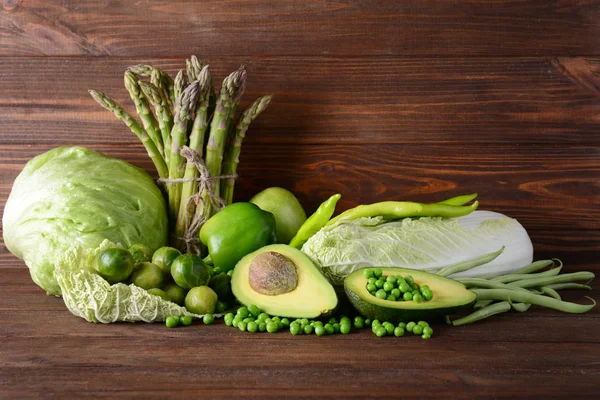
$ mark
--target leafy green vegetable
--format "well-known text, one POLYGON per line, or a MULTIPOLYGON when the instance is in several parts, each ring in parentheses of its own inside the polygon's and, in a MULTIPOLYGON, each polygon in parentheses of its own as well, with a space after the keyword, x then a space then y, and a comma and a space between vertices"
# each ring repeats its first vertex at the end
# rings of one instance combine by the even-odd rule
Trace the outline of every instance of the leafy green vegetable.
POLYGON ((132 322, 141 321, 146 322, 165 321, 167 317, 186 315, 200 319, 202 315, 190 313, 184 308, 150 293, 132 284, 128 285, 118 283, 112 286, 100 276, 87 271, 75 272, 58 268, 53 272, 61 289, 64 301, 68 309, 75 315, 94 323, 132 322))
POLYGON ((322 229, 305 243, 302 249, 322 270, 325 275, 336 285, 342 285, 345 277, 357 269, 380 266, 409 268, 422 270, 433 269, 474 259, 505 246, 504 252, 491 262, 467 271, 452 276, 475 276, 486 273, 505 273, 522 267, 532 262, 533 250, 531 242, 524 228, 514 219, 489 211, 475 211, 469 215, 458 218, 432 218, 406 219, 386 223, 382 217, 362 218, 351 221, 342 221, 322 229))
POLYGON ((146 172, 126 162, 111 158, 83 147, 59 147, 37 156, 28 162, 15 181, 4 211, 3 221, 4 239, 8 249, 27 264, 34 282, 51 294, 60 295, 61 291, 53 273, 57 260, 65 255, 70 261, 63 264, 71 271, 90 270, 89 256, 90 250, 96 248, 106 239, 113 243, 118 243, 126 248, 136 243, 142 243, 154 250, 166 244, 168 227, 165 202, 161 192, 146 172))

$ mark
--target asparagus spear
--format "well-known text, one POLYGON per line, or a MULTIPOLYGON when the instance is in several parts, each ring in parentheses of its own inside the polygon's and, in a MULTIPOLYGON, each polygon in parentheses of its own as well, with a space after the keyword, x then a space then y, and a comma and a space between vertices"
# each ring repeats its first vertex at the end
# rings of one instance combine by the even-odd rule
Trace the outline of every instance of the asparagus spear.
MULTIPOLYGON (((273 96, 265 96, 259 98, 250 106, 244 111, 237 124, 232 143, 228 150, 223 167, 223 175, 230 175, 232 176, 236 174, 242 142, 252 121, 267 108, 273 96)), ((231 204, 233 199, 234 186, 235 182, 235 178, 229 177, 225 179, 225 184, 221 189, 221 197, 225 200, 226 204, 231 204)))
POLYGON ((144 128, 156 146, 160 154, 164 156, 164 150, 161 135, 160 137, 158 124, 152 113, 151 113, 148 101, 141 91, 140 91, 138 79, 131 71, 126 71, 124 78, 125 86, 131 98, 135 104, 136 110, 142 121, 144 128))
POLYGON ((103 93, 95 90, 89 90, 91 95, 100 105, 114 114, 119 119, 124 122, 139 139, 145 147, 148 154, 155 166, 160 177, 164 178, 168 176, 168 171, 164 160, 160 154, 154 143, 150 138, 147 133, 133 117, 125 112, 123 108, 120 106, 112 99, 103 93))
POLYGON ((186 60, 186 70, 189 83, 190 82, 194 82, 192 81, 198 80, 199 75, 203 67, 203 65, 201 61, 194 55, 192 55, 189 60, 186 60))
MULTIPOLYGON (((189 148, 197 153, 200 159, 202 157, 205 135, 208 125, 208 109, 212 92, 212 81, 208 64, 201 71, 197 77, 197 81, 199 84, 199 97, 192 129, 189 140, 189 148)), ((195 180, 198 176, 198 170, 192 163, 188 161, 185 171, 183 184, 181 198, 175 231, 176 237, 182 237, 188 229, 190 224, 191 218, 195 212, 195 203, 188 200, 198 192, 198 184, 195 180)))
POLYGON ((152 72, 155 68, 153 66, 146 64, 137 64, 139 65, 129 66, 126 71, 129 71, 139 76, 150 77, 152 73, 152 72))
MULTIPOLYGON (((167 143, 170 134, 173 126, 173 118, 166 98, 164 94, 164 91, 154 85, 154 84, 141 81, 140 80, 139 85, 143 93, 153 107, 157 118, 162 137, 162 142, 167 143)), ((165 159, 167 160, 168 151, 165 151, 165 159)))
MULTIPOLYGON (((169 172, 169 179, 180 179, 183 175, 183 170, 182 168, 184 159, 180 154, 180 148, 186 144, 188 123, 196 106, 199 94, 199 81, 193 81, 182 93, 178 101, 180 106, 174 120, 174 124, 171 133, 171 141, 168 170, 169 172)), ((180 183, 170 183, 169 188, 169 209, 172 217, 172 221, 176 221, 179 206, 181 198, 182 186, 180 183)))
MULTIPOLYGON (((210 128, 210 133, 206 149, 205 164, 210 175, 214 177, 221 175, 221 168, 225 144, 227 136, 227 121, 230 115, 233 110, 234 104, 238 102, 245 88, 246 74, 246 68, 242 67, 224 79, 221 89, 219 99, 218 97, 210 128)), ((196 209, 196 218, 201 214, 204 219, 210 217, 212 211, 208 193, 202 193, 202 204, 205 206, 196 209)), ((218 179, 210 185, 212 193, 220 193, 218 179)))
POLYGON ((151 82, 158 87, 165 91, 165 96, 173 106, 175 102, 170 100, 174 97, 174 82, 172 78, 165 72, 151 65, 145 64, 137 64, 139 65, 130 66, 126 69, 138 76, 148 77, 152 78, 151 82), (156 74, 157 78, 154 78, 156 74), (158 78, 160 82, 157 80, 158 78))

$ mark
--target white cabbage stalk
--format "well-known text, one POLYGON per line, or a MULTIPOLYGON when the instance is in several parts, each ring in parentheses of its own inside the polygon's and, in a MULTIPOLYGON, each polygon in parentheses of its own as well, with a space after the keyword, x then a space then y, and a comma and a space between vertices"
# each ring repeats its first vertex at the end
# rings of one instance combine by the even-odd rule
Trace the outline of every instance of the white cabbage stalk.
POLYGON ((499 213, 488 211, 475 211, 467 216, 447 219, 437 217, 433 218, 405 219, 386 223, 381 217, 344 221, 324 228, 308 240, 302 249, 335 285, 341 285, 345 277, 357 269, 380 266, 409 268, 423 270, 436 269, 481 257, 505 247, 503 253, 490 263, 482 265, 471 270, 452 275, 452 277, 471 277, 487 274, 505 274, 519 269, 533 261, 533 247, 527 232, 518 221, 499 213))

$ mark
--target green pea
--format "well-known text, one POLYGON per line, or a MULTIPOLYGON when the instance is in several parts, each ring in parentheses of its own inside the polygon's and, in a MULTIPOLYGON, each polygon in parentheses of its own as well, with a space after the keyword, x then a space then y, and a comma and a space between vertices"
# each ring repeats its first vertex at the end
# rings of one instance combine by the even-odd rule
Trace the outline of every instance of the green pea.
POLYGON ((385 281, 384 279, 378 279, 375 283, 376 288, 379 289, 383 288, 385 281))
POLYGON ((413 295, 413 301, 418 303, 423 301, 423 297, 422 296, 420 293, 417 293, 413 295))
POLYGON ((413 294, 411 292, 407 292, 403 294, 403 299, 406 301, 411 301, 413 298, 413 294))
POLYGON ((403 328, 401 329, 405 329, 407 324, 404 322, 399 322, 397 326, 403 328))
POLYGON ((381 276, 382 278, 383 273, 382 269, 378 268, 377 268, 373 270, 373 276, 379 279, 381 276))
POLYGON ((229 307, 230 306, 226 303, 221 301, 217 301, 215 308, 215 312, 220 314, 226 311, 229 307))
POLYGON ((326 334, 326 332, 325 328, 321 325, 317 325, 314 329, 316 335, 318 336, 322 336, 326 334))
POLYGON ((282 323, 283 327, 287 327, 286 328, 290 326, 290 320, 287 318, 282 318, 281 321, 281 325, 282 323))
POLYGON ((281 320, 279 316, 273 316, 275 317, 271 317, 271 320, 275 322, 280 322, 280 320, 281 320))
POLYGON ((376 293, 376 297, 380 299, 385 299, 387 298, 387 294, 385 290, 383 289, 379 289, 376 293))
POLYGON ((329 318, 329 319, 327 323, 332 325, 336 323, 338 323, 338 322, 337 318, 333 317, 329 318))
POLYGON ((399 337, 404 336, 405 332, 404 328, 400 327, 395 327, 394 331, 394 335, 397 337, 399 337))
POLYGON ((360 316, 356 316, 354 319, 354 327, 357 329, 361 329, 364 327, 365 323, 364 319, 360 316))
POLYGON ((237 315, 241 316, 243 318, 247 318, 250 313, 248 308, 244 306, 241 307, 237 309, 237 315))
POLYGON ((386 330, 388 335, 392 335, 394 331, 395 327, 394 325, 388 322, 384 322, 382 325, 386 330))
POLYGON ((213 323, 214 322, 214 318, 213 314, 209 313, 208 313, 203 316, 203 322, 205 325, 209 325, 213 323))
POLYGON ((351 330, 351 328, 350 324, 341 324, 340 327, 340 333, 343 334, 349 334, 351 330))
POLYGON ((410 275, 408 275, 404 277, 404 280, 411 285, 415 284, 414 283, 414 278, 410 275))
MULTIPOLYGON (((305 324, 303 325, 309 324, 309 320, 306 318, 302 318, 301 320, 301 324, 305 324)), ((318 322, 320 322, 319 320, 318 322)))
POLYGON ((383 289, 387 292, 389 292, 394 289, 394 287, 393 283, 389 282, 385 282, 383 285, 383 289))
POLYGON ((247 317, 243 319, 243 322, 247 323, 252 322, 256 321, 255 320, 255 318, 253 317, 247 317))
POLYGON ((385 327, 379 326, 374 332, 377 337, 381 337, 386 336, 388 331, 384 328, 385 327))
POLYGON ((369 319, 365 319, 364 322, 365 327, 370 327, 372 323, 373 322, 369 319))
POLYGON ((334 326, 328 323, 324 325, 324 329, 326 330, 327 334, 331 335, 332 334, 335 332, 334 326))
POLYGON ((422 285, 420 288, 421 291, 426 290, 431 290, 429 286, 427 285, 422 285))
POLYGON ((302 329, 304 333, 309 335, 313 333, 314 327, 312 325, 308 324, 302 328, 302 329))
POLYGON ((264 322, 260 322, 258 325, 259 332, 265 332, 266 330, 266 323, 264 322))
POLYGON ((423 327, 423 335, 427 335, 431 337, 433 334, 433 329, 431 327, 427 326, 425 327, 423 327))
POLYGON ((406 331, 412 333, 414 328, 417 325, 413 322, 411 321, 406 324, 406 331))
POLYGON ((367 280, 367 284, 371 284, 375 285, 375 284, 377 281, 377 279, 373 277, 372 277, 367 280))
POLYGON ((295 323, 290 324, 290 333, 295 336, 301 333, 301 325, 297 323, 293 322, 295 323))
POLYGON ((401 297, 401 293, 399 289, 397 288, 395 288, 391 290, 390 294, 394 296, 395 298, 399 298, 401 297))
POLYGON ((334 330, 334 334, 335 332, 336 334, 340 332, 340 326, 342 326, 338 323, 336 323, 332 325, 334 330))
POLYGON ((212 270, 212 275, 218 275, 222 273, 222 269, 219 266, 215 266, 212 270))
POLYGON ((180 323, 181 325, 186 326, 190 326, 192 323, 192 317, 187 315, 184 315, 179 317, 180 323))
POLYGON ((256 322, 252 321, 247 324, 247 331, 253 333, 257 332, 258 328, 258 324, 256 322))
POLYGON ((421 335, 423 332, 423 327, 419 325, 415 325, 413 328, 413 334, 417 335, 421 335))
POLYGON ((247 325, 248 324, 242 321, 240 322, 239 322, 237 326, 239 330, 243 332, 246 331, 247 325))
POLYGON ((269 315, 263 312, 257 316, 257 322, 262 322, 269 318, 269 315))
POLYGON ((237 328, 239 323, 242 322, 242 318, 239 316, 237 316, 233 318, 232 322, 232 326, 237 328))
POLYGON ((250 305, 248 308, 249 313, 253 315, 254 317, 258 317, 261 313, 261 310, 255 305, 250 305))
POLYGON ((423 327, 428 327, 429 325, 429 323, 425 321, 421 320, 420 322, 419 320, 417 324, 423 327))
POLYGON ((168 328, 174 328, 178 326, 180 322, 179 317, 177 316, 169 316, 168 318, 167 316, 165 323, 168 328))
POLYGON ((393 295, 391 294, 387 296, 386 299, 386 300, 391 301, 395 301, 398 299, 393 295))
POLYGON ((366 287, 369 292, 375 292, 377 288, 376 288, 375 284, 368 283, 366 287))
POLYGON ((391 283, 393 284, 397 281, 397 277, 393 275, 389 275, 386 277, 386 281, 391 283))
POLYGON ((365 268, 367 269, 363 269, 363 276, 368 279, 369 278, 373 277, 373 270, 369 269, 371 268, 365 268))
POLYGON ((163 286, 164 280, 164 275, 162 270, 157 265, 147 262, 142 262, 144 263, 138 264, 131 275, 131 281, 134 285, 144 289, 159 288, 163 286))
POLYGON ((431 338, 431 335, 429 335, 423 334, 421 337, 426 340, 431 338))
POLYGON ((399 285, 399 290, 403 293, 410 293, 412 289, 411 288, 407 283, 403 283, 399 285))
POLYGON ((421 290, 423 297, 426 301, 430 301, 433 297, 433 294, 431 290, 421 290))
POLYGON ((374 319, 372 323, 373 326, 380 326, 381 324, 381 323, 378 319, 374 319))
POLYGON ((272 321, 267 323, 266 328, 267 332, 272 333, 274 333, 278 331, 278 326, 277 322, 274 322, 272 321))
POLYGON ((224 321, 227 326, 232 326, 234 317, 234 315, 233 313, 229 313, 224 316, 224 321))

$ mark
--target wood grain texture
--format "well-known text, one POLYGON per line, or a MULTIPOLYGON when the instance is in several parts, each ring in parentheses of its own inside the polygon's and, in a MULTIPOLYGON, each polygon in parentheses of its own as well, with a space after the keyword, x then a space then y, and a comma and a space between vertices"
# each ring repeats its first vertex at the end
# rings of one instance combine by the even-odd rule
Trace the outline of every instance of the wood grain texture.
MULTIPOLYGON (((6 323, 0 324, 0 397, 11 397, 19 387, 27 388, 28 397, 40 397, 159 398, 175 395, 189 397, 202 393, 203 398, 233 398, 243 394, 244 398, 301 398, 313 395, 322 398, 397 398, 400 384, 403 397, 432 396, 455 399, 524 397, 528 398, 559 399, 566 393, 584 399, 595 398, 599 373, 597 365, 600 354, 600 340, 592 328, 600 322, 600 311, 596 309, 584 315, 574 316, 534 307, 526 314, 508 313, 471 326, 451 328, 442 323, 434 323, 435 337, 427 342, 417 337, 376 339, 368 329, 331 337, 292 336, 287 332, 272 334, 248 334, 225 326, 219 321, 213 326, 194 325, 190 328, 168 329, 161 324, 128 324, 94 325, 73 316, 65 308, 61 299, 47 296, 31 281, 24 268, 2 270, 4 279, 0 280, 0 318, 6 323), (566 335, 561 328, 567 324, 574 334, 566 335)), ((583 302, 580 293, 568 293, 566 299, 583 302)))
MULTIPOLYGON (((281 186, 293 191, 310 214, 324 199, 337 192, 343 195, 338 207, 339 211, 361 204, 393 199, 433 202, 467 192, 479 192, 482 208, 505 213, 518 219, 528 231, 533 241, 537 257, 561 257, 569 265, 595 261, 600 250, 600 179, 600 149, 577 146, 538 146, 498 145, 491 146, 397 145, 366 144, 362 145, 313 146, 265 145, 256 144, 243 147, 235 198, 239 201, 248 200, 252 195, 269 186, 281 186)), ((15 145, 0 146, 0 205, 7 199, 13 181, 28 159, 49 149, 50 145, 23 146, 15 145)), ((150 170, 151 164, 141 145, 122 146, 97 145, 92 148, 150 170)), ((1 265, 14 266, 14 261, 2 246, 0 252, 1 265)), ((593 268, 600 271, 600 264, 593 268)))
POLYGON ((600 3, 596 1, 567 0, 563 1, 511 1, 505 0, 483 1, 428 0, 407 2, 338 0, 280 1, 273 2, 228 0, 215 2, 197 1, 125 0, 115 1, 103 0, 88 2, 69 0, 57 3, 43 0, 4 0, 4 9, 0 9, 0 54, 10 55, 163 56, 187 56, 191 53, 218 55, 274 54, 281 55, 353 55, 368 56, 391 55, 414 56, 478 56, 499 55, 522 56, 585 55, 594 53, 600 45, 600 3))
MULTIPOLYGON (((430 143, 441 142, 456 145, 467 143, 546 143, 599 144, 596 132, 600 131, 600 58, 512 59, 430 59, 406 60, 395 56, 374 59, 348 58, 250 57, 245 59, 212 57, 208 60, 217 82, 244 61, 249 67, 248 87, 243 104, 247 104, 259 95, 274 94, 274 99, 268 110, 255 121, 247 143, 329 144, 346 143, 430 143)), ((4 123, 0 133, 0 144, 71 143, 135 143, 137 139, 121 122, 94 102, 86 91, 91 88, 106 92, 133 113, 133 107, 123 86, 123 72, 129 64, 148 62, 174 73, 185 64, 183 59, 170 60, 119 58, 0 58, 0 120, 4 123)))

